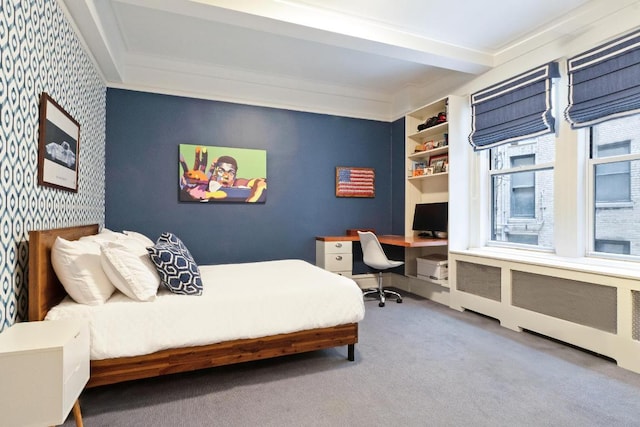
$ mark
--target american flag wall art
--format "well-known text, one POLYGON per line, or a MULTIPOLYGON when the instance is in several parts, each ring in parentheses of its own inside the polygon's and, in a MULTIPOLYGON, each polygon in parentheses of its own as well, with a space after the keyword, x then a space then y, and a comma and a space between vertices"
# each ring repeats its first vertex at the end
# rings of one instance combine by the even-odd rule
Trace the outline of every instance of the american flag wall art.
POLYGON ((336 197, 364 197, 371 198, 375 197, 375 172, 373 168, 351 167, 336 167, 336 197))

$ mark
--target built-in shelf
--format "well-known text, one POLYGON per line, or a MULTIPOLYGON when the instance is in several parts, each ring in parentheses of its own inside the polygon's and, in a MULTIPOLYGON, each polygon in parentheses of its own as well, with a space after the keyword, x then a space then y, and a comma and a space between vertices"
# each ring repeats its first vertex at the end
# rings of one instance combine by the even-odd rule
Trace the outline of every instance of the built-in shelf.
POLYGON ((434 279, 426 278, 414 275, 408 275, 408 277, 419 280, 431 283, 447 288, 449 288, 449 286, 448 279, 442 279, 438 280, 434 279))
POLYGON ((432 139, 436 135, 441 135, 442 137, 443 133, 447 133, 448 127, 448 122, 444 122, 437 125, 428 128, 413 134, 411 134, 407 137, 419 143, 432 139))
POLYGON ((435 174, 427 175, 423 175, 407 177, 409 178, 407 179, 411 181, 416 180, 421 180, 435 178, 442 177, 448 175, 448 172, 444 172, 435 174))
MULTIPOLYGON (((450 129, 452 122, 446 121, 422 130, 417 131, 425 122, 444 113, 450 119, 448 112, 449 97, 432 102, 408 113, 405 117, 405 161, 406 169, 405 192, 405 235, 411 235, 417 233, 413 228, 413 222, 415 209, 418 204, 439 203, 449 201, 449 154, 453 144, 459 141, 454 128, 450 129), (435 173, 413 176, 414 170, 423 169, 435 173), (429 149, 423 151, 415 151, 424 147, 429 149)), ((441 280, 429 279, 427 275, 418 276, 418 259, 434 255, 448 255, 448 239, 442 239, 437 246, 433 245, 419 248, 413 247, 405 250, 405 276, 409 277, 415 288, 424 290, 428 298, 433 298, 442 304, 448 304, 449 283, 447 279, 441 280)))
POLYGON ((442 146, 444 147, 440 147, 430 150, 415 152, 407 156, 410 159, 416 161, 414 160, 424 159, 433 156, 446 153, 448 152, 448 146, 442 146))

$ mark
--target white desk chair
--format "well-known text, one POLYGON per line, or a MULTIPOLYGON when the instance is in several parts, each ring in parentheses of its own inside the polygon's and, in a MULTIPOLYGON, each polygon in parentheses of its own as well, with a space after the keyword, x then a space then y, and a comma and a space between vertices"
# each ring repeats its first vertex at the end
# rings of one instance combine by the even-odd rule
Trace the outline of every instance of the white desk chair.
POLYGON ((374 294, 378 294, 379 298, 379 306, 384 308, 387 295, 392 295, 396 297, 396 302, 401 304, 402 300, 401 295, 394 291, 384 289, 382 285, 382 271, 403 265, 404 261, 394 261, 388 259, 384 251, 375 234, 371 232, 366 232, 358 231, 359 238, 361 243, 363 254, 363 260, 366 265, 374 269, 378 270, 378 288, 364 290, 363 296, 374 294))

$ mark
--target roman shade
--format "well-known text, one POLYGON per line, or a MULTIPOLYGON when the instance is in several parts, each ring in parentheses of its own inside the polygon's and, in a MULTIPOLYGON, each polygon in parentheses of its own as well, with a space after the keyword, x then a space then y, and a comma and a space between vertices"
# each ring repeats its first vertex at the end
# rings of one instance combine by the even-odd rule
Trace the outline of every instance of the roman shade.
POLYGON ((555 131, 555 121, 551 111, 552 107, 551 99, 552 85, 552 79, 559 76, 558 62, 551 62, 475 93, 471 95, 472 119, 472 131, 468 138, 475 151, 494 147, 503 144, 550 133, 555 131))
POLYGON ((640 112, 640 31, 636 31, 630 34, 607 43, 567 60, 569 83, 569 103, 564 115, 573 128, 587 127, 608 120, 640 112))

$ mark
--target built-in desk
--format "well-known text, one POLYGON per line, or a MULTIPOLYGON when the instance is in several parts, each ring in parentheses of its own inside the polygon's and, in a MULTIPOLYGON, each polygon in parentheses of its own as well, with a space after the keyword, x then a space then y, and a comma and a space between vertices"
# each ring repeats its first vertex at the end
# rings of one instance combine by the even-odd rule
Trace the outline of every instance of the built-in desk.
MULTIPOLYGON (((404 256, 404 273, 396 273, 392 271, 384 280, 388 281, 387 286, 392 286, 402 290, 416 294, 448 306, 449 302, 449 287, 447 279, 435 280, 419 278, 417 274, 417 257, 434 254, 448 254, 448 239, 426 238, 397 235, 376 235, 381 244, 388 245, 387 249, 391 254, 386 255, 392 259, 399 259, 404 256), (398 253, 392 253, 402 251, 402 255, 398 253)), ((356 272, 360 270, 362 262, 362 255, 358 244, 354 251, 353 242, 359 241, 359 235, 326 236, 316 236, 316 265, 332 272, 350 277, 356 281, 362 289, 377 287, 376 275, 359 273, 354 275, 354 264, 356 272), (354 252, 356 256, 354 261, 354 252)))
MULTIPOLYGON (((351 276, 353 267, 353 257, 352 242, 359 241, 359 235, 344 235, 340 236, 316 236, 316 265, 327 270, 340 274, 351 276)), ((409 248, 419 248, 444 246, 448 246, 448 240, 444 239, 416 237, 397 235, 376 235, 381 244, 409 248)))
MULTIPOLYGON (((405 236, 399 235, 376 235, 381 244, 386 244, 394 246, 407 247, 419 247, 442 246, 448 246, 448 239, 429 238, 405 236)), ((347 241, 359 241, 359 236, 355 235, 344 235, 342 236, 320 236, 316 237, 316 241, 330 242, 347 241)))

